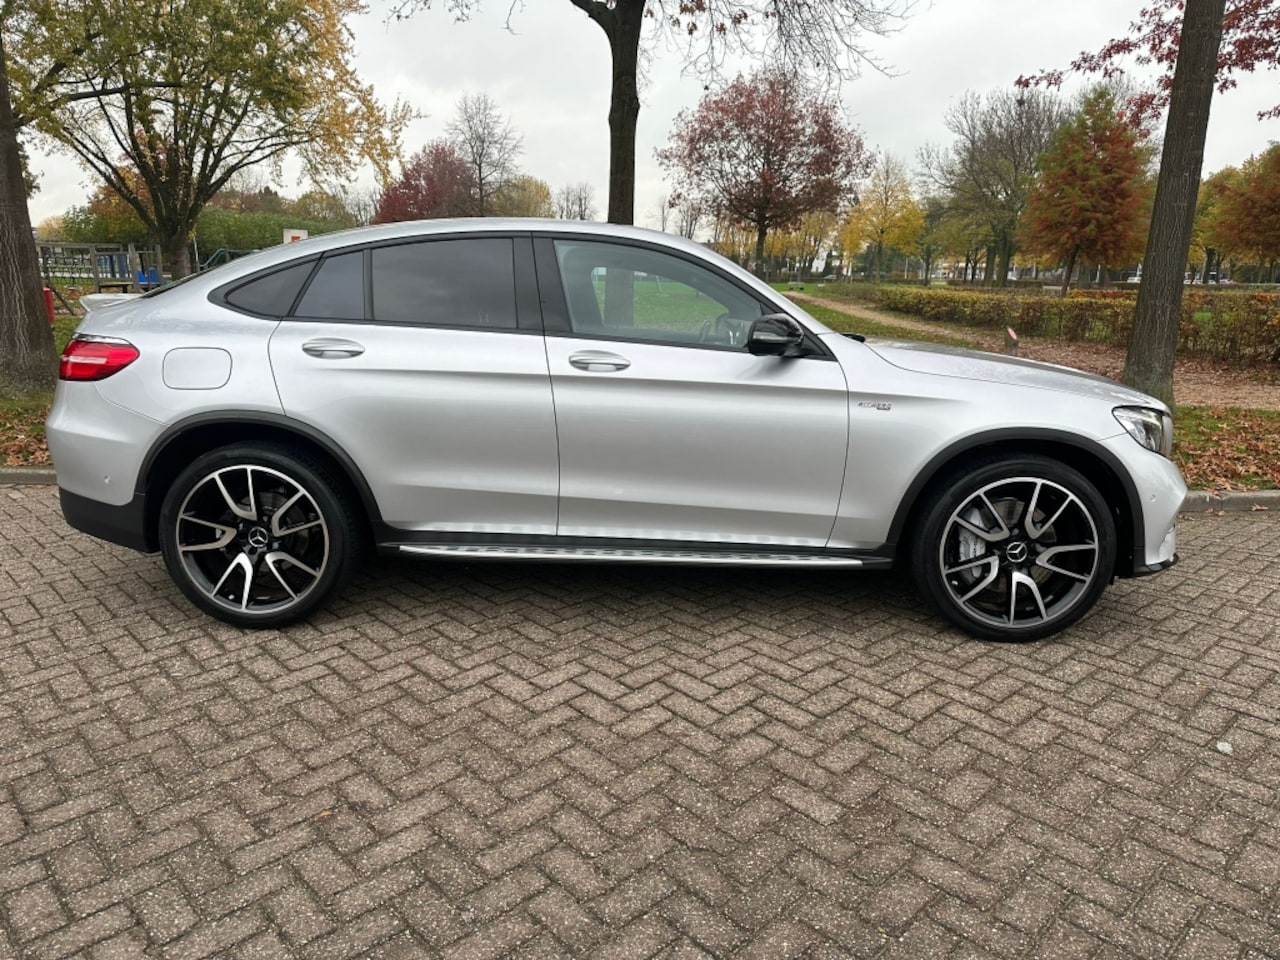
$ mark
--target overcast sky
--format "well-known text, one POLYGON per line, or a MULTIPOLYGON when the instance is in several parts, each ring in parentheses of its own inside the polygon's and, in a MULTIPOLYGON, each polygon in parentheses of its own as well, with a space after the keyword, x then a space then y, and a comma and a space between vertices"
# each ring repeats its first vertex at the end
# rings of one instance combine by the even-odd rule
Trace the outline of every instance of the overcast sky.
MULTIPOLYGON (((359 70, 385 100, 402 99, 427 116, 411 125, 404 145, 408 154, 441 134, 461 93, 487 91, 524 137, 523 169, 555 187, 583 180, 595 186, 599 216, 603 216, 607 197, 609 57, 605 35, 567 0, 530 0, 512 16, 511 33, 504 26, 510 0, 489 0, 469 23, 457 23, 441 9, 420 13, 407 23, 386 23, 385 0, 370 0, 371 12, 353 22, 359 70)), ((962 92, 1010 88, 1020 74, 1068 64, 1079 53, 1123 33, 1145 0, 919 0, 903 30, 869 44, 896 76, 867 71, 842 87, 842 100, 869 145, 893 151, 914 163, 917 150, 927 142, 949 142, 942 116, 962 92)), ((653 50, 638 129, 636 223, 655 226, 658 200, 668 190, 653 152, 665 143, 676 113, 696 103, 704 90, 697 78, 682 76, 679 52, 657 44, 653 50)), ((1239 88, 1215 98, 1207 146, 1206 173, 1240 161, 1280 138, 1280 121, 1257 121, 1256 114, 1280 101, 1280 73, 1266 72, 1242 78, 1239 88)), ((36 150, 33 157, 43 187, 30 203, 33 223, 83 201, 95 185, 73 159, 36 150)), ((287 167, 283 192, 297 196, 306 186, 296 182, 296 167, 287 167)), ((353 171, 353 181, 372 185, 370 171, 353 171)))

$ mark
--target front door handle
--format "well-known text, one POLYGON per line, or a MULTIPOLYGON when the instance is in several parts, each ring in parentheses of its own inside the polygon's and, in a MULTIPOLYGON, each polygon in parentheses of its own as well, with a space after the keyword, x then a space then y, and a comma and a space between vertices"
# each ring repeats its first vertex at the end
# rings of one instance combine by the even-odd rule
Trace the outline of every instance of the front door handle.
POLYGON ((569 363, 576 368, 590 372, 607 372, 624 370, 630 366, 630 361, 622 356, 604 351, 586 350, 572 354, 569 358, 569 363))
POLYGON ((325 359, 351 358, 363 354, 364 350, 363 346, 353 341, 337 338, 318 338, 302 343, 302 351, 313 357, 325 359))

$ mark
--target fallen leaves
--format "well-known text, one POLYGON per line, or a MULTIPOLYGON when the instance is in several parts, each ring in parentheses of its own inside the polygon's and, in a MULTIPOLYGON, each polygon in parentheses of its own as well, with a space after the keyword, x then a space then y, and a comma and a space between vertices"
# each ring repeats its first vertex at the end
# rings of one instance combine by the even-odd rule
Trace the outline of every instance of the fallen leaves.
POLYGON ((1180 407, 1175 418, 1175 456, 1190 488, 1235 491, 1280 487, 1280 412, 1261 410, 1248 410, 1226 407, 1180 407))
POLYGON ((48 412, 47 402, 13 402, 0 402, 0 463, 6 466, 48 465, 51 461, 44 433, 44 421, 48 412))

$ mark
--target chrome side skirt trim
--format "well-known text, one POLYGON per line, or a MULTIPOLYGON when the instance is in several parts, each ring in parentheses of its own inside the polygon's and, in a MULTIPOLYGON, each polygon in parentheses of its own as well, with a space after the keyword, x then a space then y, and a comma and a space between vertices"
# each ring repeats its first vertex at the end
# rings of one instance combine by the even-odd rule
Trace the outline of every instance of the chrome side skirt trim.
POLYGON ((888 560, 872 557, 861 558, 837 555, 692 550, 538 546, 449 544, 400 544, 397 549, 402 553, 436 558, 486 560, 532 560, 566 562, 586 562, 738 566, 887 569, 892 565, 888 560))

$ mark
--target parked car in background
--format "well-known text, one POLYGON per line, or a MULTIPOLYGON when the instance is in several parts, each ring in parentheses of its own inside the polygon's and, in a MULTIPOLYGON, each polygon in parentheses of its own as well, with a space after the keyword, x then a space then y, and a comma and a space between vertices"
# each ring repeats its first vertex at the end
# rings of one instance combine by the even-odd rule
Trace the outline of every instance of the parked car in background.
POLYGON ((184 282, 90 312, 62 357, 60 386, 47 426, 65 516, 73 528, 144 551, 159 550, 176 584, 200 609, 236 625, 277 626, 308 615, 343 587, 368 549, 436 558, 762 566, 870 570, 909 565, 923 592, 951 622, 979 637, 1020 641, 1049 635, 1084 616, 1113 578, 1151 574, 1175 563, 1175 519, 1186 489, 1170 457, 1172 420, 1164 404, 1111 381, 1040 363, 917 344, 875 343, 831 331, 773 289, 697 243, 639 229, 564 221, 483 220, 400 223, 323 236, 267 250, 184 282))

